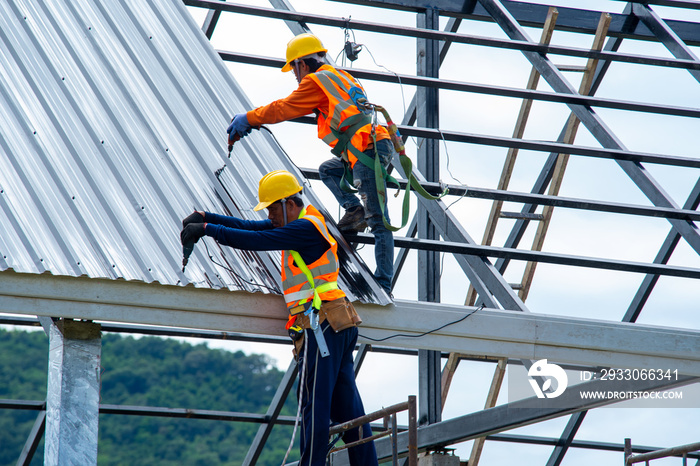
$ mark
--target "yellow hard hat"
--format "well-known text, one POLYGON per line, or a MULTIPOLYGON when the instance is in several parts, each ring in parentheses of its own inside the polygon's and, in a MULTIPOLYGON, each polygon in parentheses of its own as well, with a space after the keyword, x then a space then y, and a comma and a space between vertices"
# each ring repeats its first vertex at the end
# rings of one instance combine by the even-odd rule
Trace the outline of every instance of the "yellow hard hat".
POLYGON ((312 34, 304 33, 296 36, 288 42, 286 52, 286 64, 282 67, 282 72, 287 72, 292 69, 290 63, 299 58, 312 54, 322 52, 327 52, 319 38, 312 34))
POLYGON ((301 191, 302 187, 295 176, 286 170, 275 170, 267 174, 260 179, 258 193, 259 199, 259 203, 254 207, 253 211, 258 211, 263 209, 275 202, 293 195, 301 191))

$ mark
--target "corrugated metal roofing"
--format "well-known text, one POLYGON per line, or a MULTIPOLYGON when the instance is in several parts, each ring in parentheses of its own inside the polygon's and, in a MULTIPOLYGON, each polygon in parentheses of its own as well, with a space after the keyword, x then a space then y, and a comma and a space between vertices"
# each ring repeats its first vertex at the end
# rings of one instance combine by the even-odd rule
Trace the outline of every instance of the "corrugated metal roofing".
MULTIPOLYGON (((225 129, 235 111, 252 106, 180 0, 123 1, 63 0, 44 2, 20 0, 0 3, 0 271, 10 269, 20 272, 107 278, 267 292, 278 287, 280 252, 258 253, 222 248, 207 239, 212 258, 236 271, 236 275, 210 261, 200 241, 184 275, 181 271, 180 221, 195 208, 253 219, 263 217, 251 209, 256 203, 258 181, 263 174, 282 167, 303 178, 272 137, 262 130, 237 143, 230 160, 225 151, 225 129)), ((341 286, 355 298, 382 304, 388 300, 360 259, 345 244, 341 286)), ((310 189, 305 189, 306 201, 321 206, 310 189)))

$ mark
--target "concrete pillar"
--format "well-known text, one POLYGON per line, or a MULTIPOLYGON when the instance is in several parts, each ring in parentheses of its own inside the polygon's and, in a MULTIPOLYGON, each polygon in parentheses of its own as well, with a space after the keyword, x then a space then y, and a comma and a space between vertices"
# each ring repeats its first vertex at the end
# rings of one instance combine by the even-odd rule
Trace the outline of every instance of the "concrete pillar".
POLYGON ((450 452, 429 452, 419 456, 418 461, 418 466, 460 466, 460 458, 452 453, 450 452))
POLYGON ((67 320, 63 319, 51 324, 49 335, 49 362, 45 438, 45 465, 56 466, 79 465, 84 466, 97 465, 98 423, 99 403, 101 345, 101 325, 90 322, 67 320))

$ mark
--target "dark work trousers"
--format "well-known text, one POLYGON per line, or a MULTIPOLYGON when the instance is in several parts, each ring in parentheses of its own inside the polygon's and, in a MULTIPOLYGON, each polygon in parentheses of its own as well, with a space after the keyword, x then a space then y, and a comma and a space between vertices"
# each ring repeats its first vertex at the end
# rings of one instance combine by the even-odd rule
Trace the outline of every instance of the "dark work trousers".
MULTIPOLYGON (((352 355, 358 338, 358 327, 351 327, 338 333, 334 332, 326 321, 321 326, 330 355, 324 358, 321 357, 315 337, 311 330, 306 330, 305 343, 309 347, 304 361, 305 348, 300 351, 299 368, 300 380, 303 380, 300 443, 300 466, 325 466, 329 440, 329 431, 330 423, 340 423, 365 415, 364 408, 355 381, 352 355)), ((354 466, 370 466, 378 464, 374 442, 368 443, 348 449, 350 464, 354 466)), ((346 444, 358 439, 360 429, 356 428, 346 432, 343 438, 346 444)), ((363 427, 363 439, 372 435, 370 425, 366 423, 363 427)))

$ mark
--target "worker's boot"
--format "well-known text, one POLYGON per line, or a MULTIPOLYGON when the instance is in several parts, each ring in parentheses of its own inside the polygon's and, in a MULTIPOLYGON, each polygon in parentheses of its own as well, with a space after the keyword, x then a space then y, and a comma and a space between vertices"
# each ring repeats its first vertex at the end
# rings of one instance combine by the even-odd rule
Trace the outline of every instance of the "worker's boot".
POLYGON ((350 209, 349 208, 337 224, 338 228, 341 232, 362 232, 368 227, 365 217, 365 212, 363 206, 360 205, 350 209))

